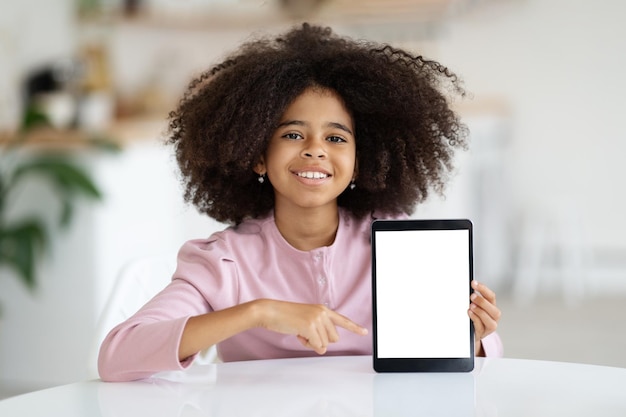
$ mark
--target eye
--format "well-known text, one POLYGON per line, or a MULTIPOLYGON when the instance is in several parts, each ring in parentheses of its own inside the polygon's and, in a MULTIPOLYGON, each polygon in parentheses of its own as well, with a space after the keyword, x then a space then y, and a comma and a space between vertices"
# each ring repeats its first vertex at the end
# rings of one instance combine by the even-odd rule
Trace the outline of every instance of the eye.
POLYGON ((302 139, 304 137, 298 133, 288 133, 281 136, 284 138, 294 140, 302 139))
POLYGON ((339 136, 328 136, 326 140, 333 143, 345 143, 346 141, 345 139, 339 136))

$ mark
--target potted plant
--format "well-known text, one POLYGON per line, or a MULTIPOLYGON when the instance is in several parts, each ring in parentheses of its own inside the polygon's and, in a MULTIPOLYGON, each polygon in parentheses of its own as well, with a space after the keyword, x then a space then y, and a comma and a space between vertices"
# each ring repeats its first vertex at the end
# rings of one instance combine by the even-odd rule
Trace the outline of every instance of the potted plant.
MULTIPOLYGON (((16 134, 0 143, 0 267, 7 267, 14 271, 16 275, 29 290, 33 290, 37 285, 36 265, 50 244, 54 229, 59 228, 67 228, 72 222, 75 205, 82 199, 98 200, 102 198, 101 192, 88 173, 71 159, 67 152, 49 150, 38 152, 28 152, 26 156, 21 151, 28 145, 31 133, 48 125, 46 117, 35 110, 29 108, 25 113, 21 127, 16 134), (26 179, 35 177, 42 179, 45 184, 51 188, 61 207, 57 224, 48 224, 42 216, 27 216, 10 219, 7 215, 17 192, 26 184, 26 179)), ((114 143, 105 139, 87 138, 83 141, 87 145, 112 150, 118 149, 114 143)))

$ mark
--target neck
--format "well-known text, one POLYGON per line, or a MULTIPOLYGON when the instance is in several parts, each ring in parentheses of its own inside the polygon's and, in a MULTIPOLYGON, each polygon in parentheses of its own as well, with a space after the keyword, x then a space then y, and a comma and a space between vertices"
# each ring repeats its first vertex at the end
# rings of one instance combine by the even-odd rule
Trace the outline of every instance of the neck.
POLYGON ((292 246, 297 249, 304 251, 308 251, 321 247, 330 245, 334 242, 339 223, 339 215, 337 206, 332 207, 328 207, 309 209, 287 210, 281 210, 275 207, 275 219, 277 227, 284 239, 292 246))

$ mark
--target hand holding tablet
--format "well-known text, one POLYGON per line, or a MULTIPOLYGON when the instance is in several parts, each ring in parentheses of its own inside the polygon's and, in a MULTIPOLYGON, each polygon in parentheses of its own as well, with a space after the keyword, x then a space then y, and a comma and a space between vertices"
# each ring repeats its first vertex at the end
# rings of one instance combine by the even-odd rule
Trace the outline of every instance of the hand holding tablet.
POLYGON ((467 372, 473 370, 474 356, 474 330, 467 312, 470 307, 471 282, 473 277, 472 226, 470 220, 376 220, 372 226, 373 347, 374 369, 379 372, 467 372))

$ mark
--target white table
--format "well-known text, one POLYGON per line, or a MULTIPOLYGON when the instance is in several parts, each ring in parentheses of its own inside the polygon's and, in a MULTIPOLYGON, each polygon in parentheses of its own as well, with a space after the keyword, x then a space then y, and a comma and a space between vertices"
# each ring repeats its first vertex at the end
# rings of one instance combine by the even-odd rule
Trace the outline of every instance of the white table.
POLYGON ((372 369, 370 356, 326 357, 255 361, 196 366, 186 372, 164 373, 144 381, 125 383, 106 383, 96 380, 66 385, 11 398, 0 401, 0 416, 127 417, 134 416, 229 416, 446 416, 462 417, 507 416, 539 417, 544 416, 595 416, 626 416, 626 369, 567 363, 509 359, 476 359, 476 370, 469 374, 376 374, 372 369))

